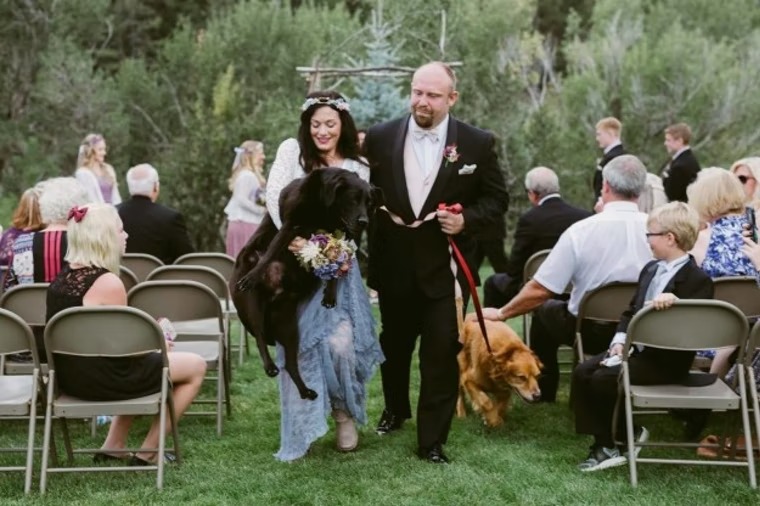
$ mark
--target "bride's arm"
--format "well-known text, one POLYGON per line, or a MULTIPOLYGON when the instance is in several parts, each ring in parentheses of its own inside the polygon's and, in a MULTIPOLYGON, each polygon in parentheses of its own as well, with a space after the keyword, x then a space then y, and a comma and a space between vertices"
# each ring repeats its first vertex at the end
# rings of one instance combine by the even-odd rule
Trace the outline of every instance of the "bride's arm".
POLYGON ((272 220, 279 230, 282 226, 279 207, 279 199, 281 191, 292 181, 298 177, 299 162, 300 150, 296 139, 291 138, 282 142, 277 151, 276 157, 270 170, 266 187, 266 206, 272 220))

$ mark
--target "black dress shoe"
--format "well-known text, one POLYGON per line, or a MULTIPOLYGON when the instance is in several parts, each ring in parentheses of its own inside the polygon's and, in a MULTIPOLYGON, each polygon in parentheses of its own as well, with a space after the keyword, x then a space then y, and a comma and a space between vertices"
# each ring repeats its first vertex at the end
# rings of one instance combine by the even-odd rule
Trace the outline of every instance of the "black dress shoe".
POLYGON ((428 449, 418 448, 418 457, 431 463, 438 464, 448 464, 450 461, 448 457, 444 454, 442 449, 440 445, 435 445, 428 449))
POLYGON ((382 414, 379 422, 376 429, 376 433, 379 435, 385 435, 401 428, 405 419, 398 417, 391 412, 387 409, 385 409, 382 414))

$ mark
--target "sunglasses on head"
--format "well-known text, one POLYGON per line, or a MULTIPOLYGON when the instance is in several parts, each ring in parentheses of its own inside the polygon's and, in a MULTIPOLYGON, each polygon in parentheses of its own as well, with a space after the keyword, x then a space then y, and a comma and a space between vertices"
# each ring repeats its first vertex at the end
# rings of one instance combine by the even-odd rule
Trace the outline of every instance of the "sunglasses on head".
POLYGON ((736 176, 742 185, 746 184, 749 180, 754 180, 755 178, 750 176, 740 175, 736 176))

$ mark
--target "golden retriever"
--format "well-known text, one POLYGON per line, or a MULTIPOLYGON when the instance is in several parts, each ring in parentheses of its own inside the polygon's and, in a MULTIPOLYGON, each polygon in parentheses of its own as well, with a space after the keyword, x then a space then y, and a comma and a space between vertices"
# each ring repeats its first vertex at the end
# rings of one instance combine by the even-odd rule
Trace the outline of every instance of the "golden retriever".
POLYGON ((463 347, 458 356, 460 372, 460 386, 456 412, 458 417, 465 417, 464 393, 466 392, 475 411, 481 415, 486 425, 496 427, 502 424, 513 390, 529 403, 540 400, 541 393, 537 381, 542 365, 540 361, 509 326, 502 322, 486 321, 486 328, 493 354, 489 354, 478 323, 473 314, 468 316, 463 326, 461 337, 463 347))

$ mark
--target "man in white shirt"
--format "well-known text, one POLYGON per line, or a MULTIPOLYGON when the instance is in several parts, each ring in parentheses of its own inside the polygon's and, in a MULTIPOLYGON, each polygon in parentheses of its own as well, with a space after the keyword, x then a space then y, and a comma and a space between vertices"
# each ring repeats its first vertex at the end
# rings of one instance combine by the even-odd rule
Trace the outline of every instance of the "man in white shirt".
MULTIPOLYGON (((645 185, 646 169, 641 161, 633 155, 618 156, 604 167, 602 194, 604 205, 602 212, 574 224, 564 232, 548 257, 536 274, 509 303, 500 309, 484 308, 484 318, 503 321, 536 310, 531 328, 531 347, 545 366, 539 383, 542 393, 541 401, 555 402, 559 378, 557 350, 561 344, 572 345, 579 306, 584 294, 602 285, 616 281, 636 281, 642 268, 653 257, 646 238, 647 215, 638 211, 637 200, 645 185), (573 285, 569 301, 552 300, 552 296, 563 292, 568 283, 573 285)), ((594 354, 607 349, 616 326, 584 325, 584 351, 594 354)))

